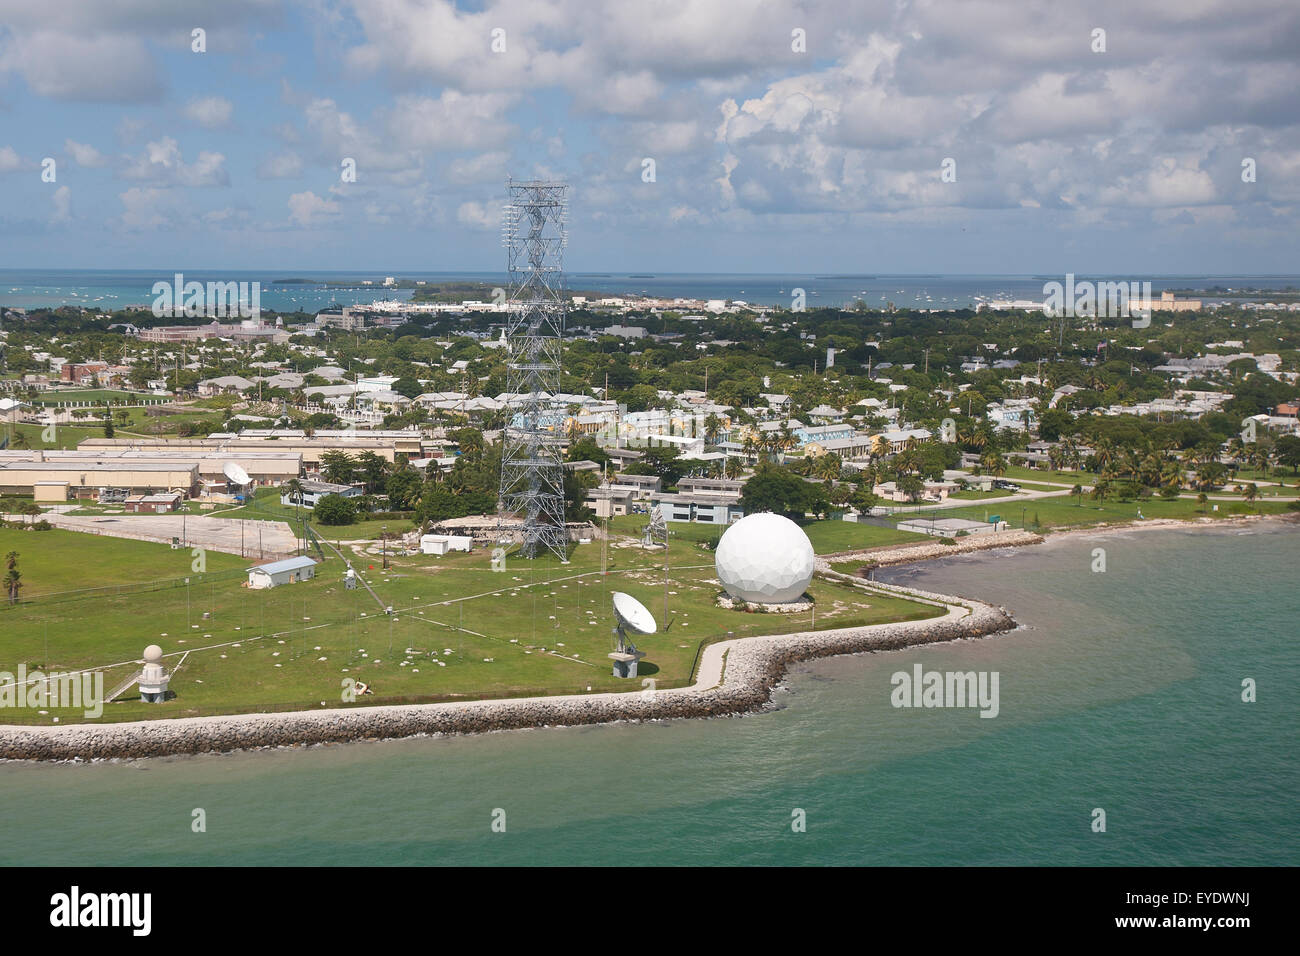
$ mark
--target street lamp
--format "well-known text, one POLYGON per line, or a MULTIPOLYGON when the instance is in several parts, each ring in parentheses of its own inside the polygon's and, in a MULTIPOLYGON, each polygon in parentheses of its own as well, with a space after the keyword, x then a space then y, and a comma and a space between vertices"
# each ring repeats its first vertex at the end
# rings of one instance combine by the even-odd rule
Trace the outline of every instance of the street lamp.
POLYGON ((382 566, 384 570, 388 569, 386 546, 386 540, 387 536, 386 525, 382 525, 381 537, 383 553, 383 561, 382 566))

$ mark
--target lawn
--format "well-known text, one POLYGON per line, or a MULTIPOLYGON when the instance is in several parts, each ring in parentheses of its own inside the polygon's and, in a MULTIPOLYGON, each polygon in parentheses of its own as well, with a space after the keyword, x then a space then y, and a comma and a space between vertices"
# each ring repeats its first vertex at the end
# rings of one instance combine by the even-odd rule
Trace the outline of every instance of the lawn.
MULTIPOLYGON (((46 531, 0 528, 0 554, 19 552, 18 567, 22 574, 22 599, 29 601, 45 599, 65 592, 78 592, 103 595, 125 585, 139 585, 192 577, 196 582, 203 577, 193 572, 191 552, 187 549, 173 550, 167 545, 55 529, 46 531)), ((250 562, 238 556, 209 551, 206 558, 208 572, 222 572, 246 568, 250 562)))
POLYGON ((1020 529, 1022 518, 1028 530, 1047 529, 1053 526, 1066 527, 1137 520, 1139 511, 1146 518, 1193 519, 1203 517, 1237 517, 1250 514, 1276 514, 1286 511, 1285 503, 1230 501, 1210 502, 1204 509, 1193 499, 1176 499, 1171 501, 1155 498, 1145 501, 1120 502, 1112 498, 1100 503, 1085 495, 1079 500, 1072 496, 1032 499, 1019 502, 926 511, 896 516, 901 520, 926 516, 965 518, 980 521, 988 521, 991 515, 999 515, 1015 529, 1020 529), (1212 511, 1215 504, 1219 506, 1218 512, 1212 511))
MULTIPOLYGON (((816 553, 821 554, 901 543, 925 537, 890 527, 836 520, 808 520, 800 525, 808 536, 816 553)), ((675 541, 707 542, 727 528, 714 525, 683 522, 669 522, 670 544, 675 541)), ((641 530, 648 522, 648 515, 621 515, 610 519, 611 533, 640 537, 641 530)))
MULTIPOLYGON (((640 681, 621 681, 611 676, 607 654, 613 646, 610 592, 623 589, 643 601, 660 622, 660 632, 636 640, 648 654, 640 671, 663 688, 689 684, 700 647, 729 635, 764 634, 929 617, 939 609, 880 592, 814 579, 815 612, 787 615, 743 613, 717 607, 712 554, 694 545, 669 549, 666 588, 663 553, 622 537, 575 548, 566 566, 549 556, 533 562, 507 556, 504 571, 492 571, 490 553, 395 557, 386 573, 378 555, 359 554, 352 561, 394 613, 388 616, 365 588, 344 589, 341 561, 331 557, 309 582, 256 591, 242 587, 242 575, 191 581, 191 585, 139 593, 110 593, 79 599, 36 601, 0 610, 0 671, 16 672, 18 664, 55 670, 106 668, 106 689, 127 673, 147 642, 160 643, 172 667, 186 649, 193 651, 172 686, 178 697, 161 706, 126 700, 108 706, 104 719, 115 720, 338 706, 344 678, 366 681, 374 689, 366 704, 643 689, 640 681)), ((189 555, 163 546, 60 532, 10 532, 26 576, 58 590, 107 568, 123 584, 176 576, 189 555)), ((2 714, 6 723, 80 719, 79 712, 14 709, 2 714)))
POLYGON ((304 506, 300 511, 296 505, 285 505, 280 502, 281 493, 279 487, 256 488, 255 503, 228 509, 220 506, 208 512, 220 517, 258 520, 287 521, 293 529, 300 529, 300 515, 306 515, 314 530, 323 537, 331 541, 362 540, 377 540, 386 526, 390 535, 411 531, 415 522, 411 519, 356 520, 352 524, 333 526, 320 524, 311 518, 311 508, 304 506))

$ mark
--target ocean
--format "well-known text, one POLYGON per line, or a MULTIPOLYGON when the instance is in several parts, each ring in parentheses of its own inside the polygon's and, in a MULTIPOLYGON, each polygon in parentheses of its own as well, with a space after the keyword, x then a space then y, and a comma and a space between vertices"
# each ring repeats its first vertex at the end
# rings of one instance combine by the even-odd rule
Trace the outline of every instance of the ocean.
POLYGON ((889 579, 1002 603, 1022 622, 1018 630, 991 638, 819 661, 795 667, 770 711, 742 718, 534 730, 445 739, 419 739, 131 762, 70 765, 0 764, 0 863, 44 865, 507 864, 1294 865, 1300 861, 1300 766, 1295 691, 1300 684, 1300 591, 1294 586, 1300 539, 1294 526, 1271 522, 1209 531, 1124 531, 1058 538, 1036 548, 985 553, 896 570, 889 579), (1000 677, 1000 714, 985 720, 973 709, 897 709, 890 705, 891 675, 917 664, 928 670, 996 671, 1000 677), (1257 702, 1242 702, 1242 681, 1257 682, 1257 702), (1106 549, 1106 572, 1091 572, 1095 548, 1106 549), (1092 832, 1095 809, 1106 811, 1106 832, 1092 832), (191 829, 201 808, 207 831, 191 829))
MULTIPOLYGON (((1043 283, 1064 280, 1063 276, 992 275, 829 275, 672 273, 644 274, 585 273, 577 270, 565 275, 566 288, 612 295, 646 294, 650 296, 742 300, 756 305, 791 305, 793 289, 804 288, 807 308, 850 305, 859 299, 876 308, 891 302, 900 307, 939 309, 974 308, 982 299, 1044 299, 1043 283)), ((365 304, 379 299, 408 300, 412 290, 383 289, 381 273, 274 271, 170 270, 0 270, 0 306, 31 308, 76 305, 110 310, 153 303, 153 283, 173 280, 175 272, 183 272, 187 281, 261 282, 261 307, 266 311, 312 313, 331 307, 365 304), (353 283, 348 288, 326 288, 326 281, 353 283), (313 280, 304 284, 284 284, 285 279, 313 280), (376 285, 362 287, 361 280, 371 280, 376 285)), ((1279 289, 1300 287, 1299 276, 1107 276, 1107 281, 1150 281, 1154 290, 1209 287, 1279 289)), ((467 281, 506 285, 506 274, 499 272, 395 273, 396 278, 430 282, 467 281)))

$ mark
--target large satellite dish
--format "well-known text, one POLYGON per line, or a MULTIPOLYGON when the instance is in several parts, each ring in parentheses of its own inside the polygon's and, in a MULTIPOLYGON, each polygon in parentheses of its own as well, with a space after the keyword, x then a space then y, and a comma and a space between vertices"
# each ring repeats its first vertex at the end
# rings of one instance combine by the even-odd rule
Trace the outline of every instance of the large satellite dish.
POLYGON ((646 547, 661 544, 666 548, 668 533, 666 520, 660 505, 655 505, 650 514, 650 521, 643 530, 643 537, 642 544, 646 547))
POLYGON ((223 473, 230 482, 239 486, 244 486, 249 484, 251 480, 245 469, 236 462, 231 461, 223 464, 223 473))
POLYGON ((616 654, 637 653, 634 645, 627 641, 627 631, 643 634, 654 634, 657 628, 654 618, 646 607, 630 595, 622 592, 613 592, 611 596, 617 625, 618 645, 616 654))
POLYGON ((644 634, 652 634, 656 632, 657 625, 650 611, 640 602, 630 595, 622 592, 613 592, 611 596, 615 614, 621 629, 625 628, 634 632, 644 634))

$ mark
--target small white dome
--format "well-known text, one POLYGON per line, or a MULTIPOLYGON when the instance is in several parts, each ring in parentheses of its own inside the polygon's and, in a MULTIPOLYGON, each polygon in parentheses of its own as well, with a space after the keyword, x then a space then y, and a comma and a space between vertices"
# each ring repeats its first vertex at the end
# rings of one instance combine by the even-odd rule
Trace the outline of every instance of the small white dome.
POLYGON ((775 604, 797 601, 811 582, 814 566, 814 551, 809 539, 799 526, 786 517, 771 513, 755 513, 740 519, 723 534, 715 554, 715 566, 719 580, 732 597, 746 602, 775 604))
POLYGON ((147 663, 157 663, 161 661, 163 651, 157 644, 151 644, 144 649, 143 658, 147 663))

